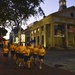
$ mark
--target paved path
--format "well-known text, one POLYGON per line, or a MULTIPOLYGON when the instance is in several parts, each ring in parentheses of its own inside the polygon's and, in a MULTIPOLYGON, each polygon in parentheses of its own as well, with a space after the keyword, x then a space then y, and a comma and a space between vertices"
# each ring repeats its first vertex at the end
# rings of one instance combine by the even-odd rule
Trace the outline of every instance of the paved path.
POLYGON ((40 62, 37 62, 37 66, 31 65, 31 70, 26 69, 28 68, 24 69, 23 67, 20 67, 14 64, 14 63, 10 58, 6 64, 3 63, 3 54, 1 49, 0 51, 0 75, 75 75, 75 73, 70 72, 59 68, 57 67, 51 67, 47 65, 43 64, 43 68, 41 71, 38 67, 38 63, 40 62))
POLYGON ((45 57, 45 59, 44 63, 52 67, 55 67, 53 66, 58 67, 60 67, 58 68, 64 69, 71 72, 75 73, 75 49, 74 51, 72 50, 68 51, 70 50, 65 50, 63 51, 48 51, 45 57))

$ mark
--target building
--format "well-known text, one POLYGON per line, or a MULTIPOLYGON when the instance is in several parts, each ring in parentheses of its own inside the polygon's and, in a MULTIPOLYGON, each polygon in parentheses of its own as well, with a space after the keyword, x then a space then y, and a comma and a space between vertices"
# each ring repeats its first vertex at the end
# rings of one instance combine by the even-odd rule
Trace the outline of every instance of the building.
POLYGON ((30 33, 30 40, 31 40, 35 39, 36 41, 37 46, 38 44, 42 45, 47 48, 63 47, 75 47, 75 7, 73 6, 72 6, 68 8, 67 8, 66 4, 66 0, 59 0, 59 10, 58 11, 51 14, 42 19, 41 20, 34 23, 29 27, 30 33))
POLYGON ((20 44, 21 42, 24 43, 25 43, 25 37, 24 30, 20 27, 16 26, 18 27, 14 27, 11 32, 10 34, 9 43, 11 44, 16 43, 20 44))
POLYGON ((25 36, 26 34, 25 38, 26 42, 25 40, 26 43, 30 41, 30 27, 29 26, 24 30, 25 36))

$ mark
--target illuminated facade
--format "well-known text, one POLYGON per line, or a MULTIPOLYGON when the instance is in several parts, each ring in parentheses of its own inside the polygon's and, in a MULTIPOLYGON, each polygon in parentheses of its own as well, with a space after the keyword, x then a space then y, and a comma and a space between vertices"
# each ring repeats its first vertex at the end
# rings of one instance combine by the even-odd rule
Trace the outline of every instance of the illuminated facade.
POLYGON ((47 48, 58 47, 71 47, 69 46, 75 47, 75 7, 73 6, 68 8, 67 8, 63 10, 53 13, 47 16, 41 20, 35 23, 29 27, 30 31, 30 40, 31 40, 35 39, 36 41, 37 46, 39 44, 40 44, 47 48))

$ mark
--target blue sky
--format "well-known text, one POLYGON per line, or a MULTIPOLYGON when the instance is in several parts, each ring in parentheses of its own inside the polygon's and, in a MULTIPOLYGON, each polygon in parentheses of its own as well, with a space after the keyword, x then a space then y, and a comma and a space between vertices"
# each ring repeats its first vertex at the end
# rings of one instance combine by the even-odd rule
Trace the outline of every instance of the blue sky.
MULTIPOLYGON (((44 0, 44 4, 41 4, 41 6, 45 13, 47 15, 54 12, 58 11, 59 7, 59 0, 44 0)), ((66 0, 66 3, 67 7, 74 6, 75 6, 75 0, 66 0)))
MULTIPOLYGON (((59 7, 59 0, 44 0, 44 3, 41 3, 41 6, 46 16, 57 11, 58 11, 59 7)), ((66 3, 67 7, 75 6, 75 0, 66 0, 66 3)), ((36 18, 35 17, 31 17, 28 21, 27 23, 30 24, 35 21, 38 20, 39 20, 43 17, 41 16, 40 18, 40 16, 36 18)))

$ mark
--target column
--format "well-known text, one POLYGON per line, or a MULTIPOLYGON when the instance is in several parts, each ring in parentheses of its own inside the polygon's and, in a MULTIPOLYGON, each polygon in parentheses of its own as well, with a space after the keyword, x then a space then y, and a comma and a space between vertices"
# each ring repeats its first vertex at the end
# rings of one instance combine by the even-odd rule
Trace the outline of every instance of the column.
POLYGON ((54 23, 51 23, 51 47, 55 47, 54 38, 54 23))
POLYGON ((44 47, 46 47, 46 25, 44 25, 44 47))
POLYGON ((65 37, 66 47, 68 47, 68 28, 66 23, 65 25, 65 37))

